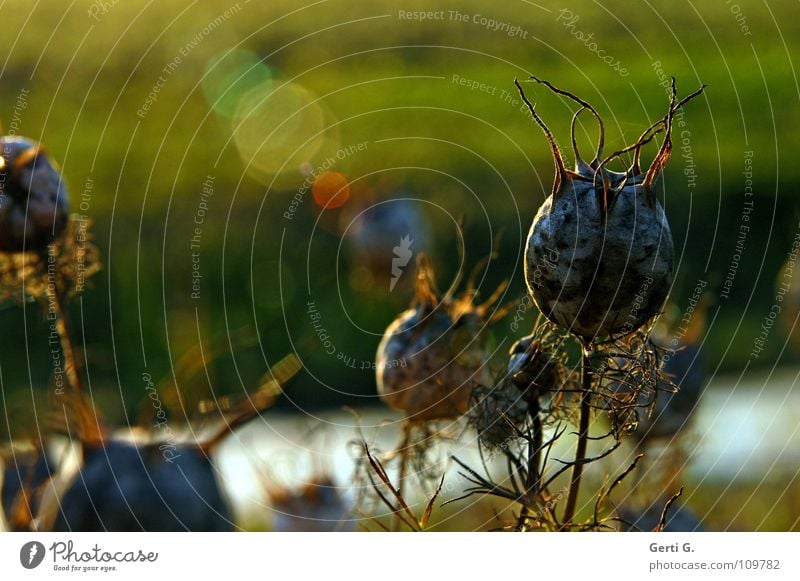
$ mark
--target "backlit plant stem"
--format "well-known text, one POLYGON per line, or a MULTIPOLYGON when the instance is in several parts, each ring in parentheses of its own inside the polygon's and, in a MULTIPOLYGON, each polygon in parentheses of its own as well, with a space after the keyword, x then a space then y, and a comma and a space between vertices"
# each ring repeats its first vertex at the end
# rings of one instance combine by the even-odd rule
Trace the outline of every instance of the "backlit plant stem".
MULTIPOLYGON (((405 421, 403 425, 403 434, 401 443, 399 449, 400 460, 399 465, 398 488, 398 493, 402 498, 406 476, 408 469, 408 464, 410 452, 409 448, 411 444, 411 434, 412 426, 409 421, 405 421)), ((396 532, 402 529, 403 522, 399 515, 395 514, 394 531, 396 532)))
POLYGON ((518 531, 527 531, 530 514, 529 506, 537 506, 537 500, 541 491, 541 457, 543 445, 543 427, 540 415, 538 399, 534 399, 530 402, 528 411, 532 424, 532 434, 528 441, 527 470, 527 476, 525 484, 525 491, 527 503, 521 508, 517 526, 518 531))
POLYGON ((563 519, 562 530, 569 530, 575 513, 587 448, 591 398, 592 374, 591 363, 587 349, 583 348, 581 368, 582 378, 582 388, 580 405, 578 439, 574 463, 573 462, 570 484, 563 519))
POLYGON ((58 290, 48 284, 48 298, 54 313, 54 319, 64 360, 64 364, 65 374, 70 385, 70 389, 76 399, 83 398, 83 393, 82 384, 77 369, 77 364, 70 335, 69 325, 64 313, 63 304, 63 298, 58 290))
POLYGON ((77 422, 77 436, 84 445, 97 445, 102 439, 102 432, 98 420, 91 407, 85 405, 85 396, 79 372, 68 321, 68 317, 65 311, 65 298, 58 279, 58 273, 51 273, 48 269, 46 284, 46 295, 48 303, 48 307, 52 312, 53 321, 58 335, 64 364, 64 371, 69 388, 69 397, 64 393, 59 394, 70 413, 67 415, 77 422))

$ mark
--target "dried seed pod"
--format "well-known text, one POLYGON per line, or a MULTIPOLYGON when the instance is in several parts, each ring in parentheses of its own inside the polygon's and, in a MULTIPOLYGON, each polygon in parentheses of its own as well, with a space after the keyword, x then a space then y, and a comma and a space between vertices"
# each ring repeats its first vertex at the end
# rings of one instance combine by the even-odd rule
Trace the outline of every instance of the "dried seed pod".
POLYGON ((40 251, 62 233, 68 223, 68 209, 67 190, 57 167, 37 143, 27 138, 14 136, 1 136, 0 143, 2 150, 0 160, 0 252, 40 251))
POLYGON ((576 161, 574 171, 568 171, 553 136, 516 83, 535 120, 545 132, 554 158, 556 173, 553 189, 533 220, 527 243, 525 273, 528 290, 539 308, 549 320, 566 328, 585 342, 604 337, 625 335, 636 330, 659 312, 667 296, 672 280, 674 250, 670 230, 663 208, 657 201, 654 185, 670 155, 672 118, 681 106, 701 92, 703 88, 677 103, 674 81, 669 109, 665 117, 645 131, 635 144, 603 158, 604 128, 602 120, 593 107, 581 99, 546 82, 536 79, 558 94, 567 96, 581 105, 572 120, 572 142, 576 161), (583 110, 591 111, 599 123, 600 135, 596 154, 589 164, 579 154, 575 138, 575 121, 583 110), (665 134, 664 142, 647 172, 641 173, 639 161, 641 147, 663 130, 665 134), (606 170, 608 163, 629 151, 634 151, 633 163, 624 173, 606 170))
MULTIPOLYGON (((417 294, 414 305, 389 325, 379 345, 376 357, 376 368, 378 392, 382 400, 392 408, 404 412, 412 421, 423 421, 460 416, 468 409, 472 387, 477 384, 488 384, 490 378, 487 363, 490 354, 487 327, 506 313, 502 308, 490 313, 491 308, 507 286, 502 284, 485 303, 478 305, 473 304, 476 294, 471 282, 466 291, 458 298, 451 298, 450 294, 442 296, 436 288, 432 269, 425 256, 420 254, 417 261, 417 294)), ((455 289, 457 282, 450 287, 455 289)))
POLYGON ((562 360, 555 356, 555 352, 538 339, 535 334, 520 339, 512 345, 509 355, 508 373, 513 382, 524 392, 527 400, 540 397, 544 392, 558 390, 563 384, 565 379, 566 371, 562 360))
POLYGON ((540 410, 540 398, 547 392, 553 393, 564 386, 566 371, 562 360, 555 355, 547 331, 541 332, 538 327, 534 333, 515 342, 510 349, 508 367, 497 385, 493 387, 479 386, 473 392, 474 405, 470 411, 470 422, 477 430, 482 443, 490 449, 503 446, 510 440, 519 436, 530 413, 538 414, 540 410))
POLYGON ((473 391, 473 398, 474 402, 469 414, 470 423, 477 431, 480 442, 488 449, 503 447, 512 439, 517 438, 526 421, 529 407, 521 389, 511 381, 506 380, 493 387, 477 386, 473 391))

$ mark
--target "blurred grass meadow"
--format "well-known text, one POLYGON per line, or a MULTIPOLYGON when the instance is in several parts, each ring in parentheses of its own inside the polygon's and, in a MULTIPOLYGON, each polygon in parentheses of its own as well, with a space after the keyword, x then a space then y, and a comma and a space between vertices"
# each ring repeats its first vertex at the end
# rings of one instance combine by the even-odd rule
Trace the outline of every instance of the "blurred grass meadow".
MULTIPOLYGON (((373 356, 384 329, 412 299, 413 262, 398 275, 392 273, 393 248, 406 236, 412 252, 426 251, 437 268, 439 287, 446 288, 458 269, 462 242, 468 265, 491 253, 494 237, 502 230, 498 254, 479 289, 510 281, 505 301, 523 297, 522 254, 530 221, 552 186, 553 164, 545 139, 520 99, 512 81, 536 74, 589 100, 606 120, 608 152, 629 144, 668 108, 669 75, 676 77, 679 96, 708 85, 702 97, 685 109, 674 135, 674 153, 662 182, 661 198, 671 223, 677 256, 672 316, 678 320, 697 297, 698 284, 710 294, 703 348, 713 385, 721 394, 748 373, 765 378, 758 391, 791 391, 800 355, 789 340, 799 305, 788 303, 756 355, 753 349, 775 302, 775 285, 798 231, 800 92, 795 66, 800 50, 798 3, 788 0, 651 3, 609 2, 429 2, 256 1, 128 2, 79 0, 72 3, 6 2, 2 8, 0 115, 4 131, 40 140, 67 176, 73 210, 89 218, 105 267, 71 309, 92 396, 110 420, 133 422, 146 404, 142 375, 175 380, 185 393, 231 395, 256 386, 268 367, 292 351, 305 363, 277 405, 280 412, 314 414, 346 405, 364 409, 376 404, 373 356), (176 373, 175 361, 198 344, 210 355, 203 370, 187 377, 176 373)), ((37 305, 8 305, 0 311, 0 375, 12 432, 32 420, 33 407, 45 404, 50 374, 46 325, 37 305)), ((776 481, 706 483, 696 498, 731 492, 717 515, 720 526, 791 528, 800 514, 796 463, 776 481), (766 522, 757 502, 777 489, 795 506, 766 522), (738 515, 736 503, 747 505, 753 516, 738 515)), ((566 152, 573 106, 532 82, 523 85, 566 152)), ((529 308, 515 326, 511 316, 495 328, 495 343, 501 353, 530 327, 536 315, 529 308)), ((597 126, 589 115, 579 117, 579 144, 586 153, 595 145, 597 126)), ((741 437, 734 421, 725 437, 741 437)))

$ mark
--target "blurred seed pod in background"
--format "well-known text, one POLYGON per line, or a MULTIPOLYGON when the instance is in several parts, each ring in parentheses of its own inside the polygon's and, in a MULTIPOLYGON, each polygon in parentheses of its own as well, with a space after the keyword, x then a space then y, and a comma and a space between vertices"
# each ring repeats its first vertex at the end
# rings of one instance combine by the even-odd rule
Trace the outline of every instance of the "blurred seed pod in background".
POLYGON ((41 251, 64 231, 68 221, 68 196, 66 186, 56 165, 43 150, 39 144, 27 138, 14 136, 1 136, 0 141, 2 157, 0 161, 0 252, 41 251))
MULTIPOLYGON (((671 325, 662 319, 653 331, 649 340, 659 373, 652 377, 653 389, 638 389, 638 405, 631 408, 636 412, 636 419, 629 431, 633 436, 638 446, 643 448, 657 440, 672 441, 686 431, 708 380, 702 346, 706 324, 705 314, 710 298, 708 292, 699 299, 690 317, 684 316, 679 330, 674 320, 671 325)), ((627 380, 609 386, 610 390, 619 395, 632 392, 627 380)), ((628 365, 628 375, 635 375, 628 365)))
POLYGON ((57 467, 56 462, 45 449, 38 447, 22 450, 12 448, 2 454, 3 465, 2 476, 2 485, 0 489, 0 500, 6 527, 13 531, 30 531, 39 507, 42 487, 50 480, 57 467))
MULTIPOLYGON (((645 508, 633 505, 624 505, 618 508, 617 516, 620 521, 619 532, 648 532, 656 530, 659 526, 663 509, 663 503, 657 503, 645 508)), ((662 532, 702 532, 706 530, 698 516, 690 509, 682 504, 676 503, 668 512, 664 520, 662 532)))
POLYGON ((52 530, 57 531, 200 531, 229 531, 234 529, 229 504, 220 486, 210 459, 200 447, 180 444, 167 446, 155 444, 139 445, 116 440, 88 450, 79 472, 58 502, 57 513, 44 520, 53 519, 52 530))
MULTIPOLYGON (((458 417, 466 412, 469 405, 472 388, 478 384, 488 385, 491 379, 487 363, 491 354, 488 327, 505 314, 505 308, 493 308, 506 287, 504 283, 482 304, 474 304, 477 293, 471 283, 462 294, 454 299, 450 294, 442 295, 436 288, 433 270, 424 254, 419 254, 417 262, 417 293, 412 307, 403 313, 389 325, 379 345, 376 358, 378 392, 382 400, 393 409, 404 412, 410 421, 423 421, 458 417)), ((457 288, 458 278, 451 288, 457 288)))
POLYGON ((528 416, 528 405, 523 397, 523 393, 512 381, 504 380, 494 387, 482 386, 476 386, 473 392, 474 403, 469 413, 470 422, 477 431, 480 443, 490 450, 504 446, 512 439, 517 437, 528 416))
POLYGON ((272 501, 273 521, 273 530, 277 532, 306 532, 353 531, 352 507, 330 477, 322 475, 297 490, 281 488, 270 491, 269 495, 272 501))
POLYGON ((689 424, 707 379, 705 373, 700 345, 696 343, 688 343, 673 351, 668 351, 662 366, 662 372, 666 377, 657 390, 654 408, 648 416, 641 419, 635 433, 642 440, 650 440, 658 438, 673 438, 682 432, 689 424), (669 389, 672 383, 677 389, 669 389))
MULTIPOLYGON (((376 202, 373 195, 365 194, 344 207, 341 217, 341 229, 345 234, 346 250, 350 266, 350 279, 357 289, 367 289, 371 292, 398 293, 412 285, 405 279, 410 278, 411 268, 406 269, 414 250, 427 247, 432 243, 431 226, 420 202, 412 200, 401 190, 395 190, 392 198, 376 202)), ((396 187, 388 183, 387 188, 396 187)))

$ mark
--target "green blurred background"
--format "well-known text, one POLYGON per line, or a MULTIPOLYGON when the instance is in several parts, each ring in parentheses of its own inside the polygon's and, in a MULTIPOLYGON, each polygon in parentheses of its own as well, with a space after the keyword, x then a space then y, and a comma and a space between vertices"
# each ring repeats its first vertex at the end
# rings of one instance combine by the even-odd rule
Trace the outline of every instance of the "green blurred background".
MULTIPOLYGON (((137 2, 7 3, 2 7, 0 115, 5 130, 38 139, 61 165, 70 185, 73 210, 90 216, 105 268, 71 309, 78 342, 85 349, 90 387, 110 418, 120 422, 135 419, 144 394, 141 374, 170 378, 176 359, 199 343, 230 351, 210 361, 206 372, 178 379, 181 389, 231 394, 255 386, 269 365, 295 350, 307 367, 290 385, 281 406, 306 410, 375 403, 372 361, 382 330, 412 298, 409 272, 389 291, 392 248, 404 233, 432 257, 442 288, 454 277, 459 261, 456 220, 463 215, 465 251, 470 265, 489 253, 494 235, 504 228, 499 257, 480 284, 486 294, 505 278, 512 282, 505 301, 524 296, 520 256, 527 227, 552 184, 552 163, 545 140, 519 103, 512 80, 535 73, 589 100, 606 119, 607 152, 628 143, 666 110, 667 94, 656 69, 675 76, 682 96, 707 83, 707 92, 685 109, 686 135, 676 134, 676 150, 666 171, 662 193, 679 256, 672 300, 681 313, 700 279, 711 289, 710 326, 704 348, 711 372, 731 372, 795 360, 777 326, 760 358, 748 362, 750 350, 774 299, 774 284, 797 229, 800 164, 796 163, 800 92, 792 60, 799 54, 800 23, 795 2, 675 2, 671 3, 511 2, 498 7, 479 2, 400 3, 324 1, 302 6, 292 2, 137 2), (323 210, 310 192, 301 196, 291 220, 284 217, 310 169, 322 166, 328 156, 349 183, 349 197, 340 207, 323 210), (719 297, 736 245, 744 200, 746 151, 752 151, 754 206, 749 233, 729 298, 719 297), (441 13, 423 22, 408 18, 406 12, 434 9, 441 13), (228 346, 231 331, 259 338, 228 346), (191 248, 197 217, 203 218, 199 248, 191 248), (193 264, 201 275, 198 298, 193 298, 193 264), (311 299, 320 315, 316 328, 307 310, 311 299), (459 83, 460 78, 485 84, 482 90, 459 83)), ((6 305, 0 312, 0 367, 9 410, 20 415, 50 376, 46 327, 37 305, 6 305)), ((562 145, 567 147, 572 105, 530 83, 526 89, 562 145)), ((533 322, 531 311, 515 333, 507 320, 495 329, 497 345, 507 345, 533 322)), ((578 133, 586 153, 595 141, 596 127, 585 115, 578 133)))

